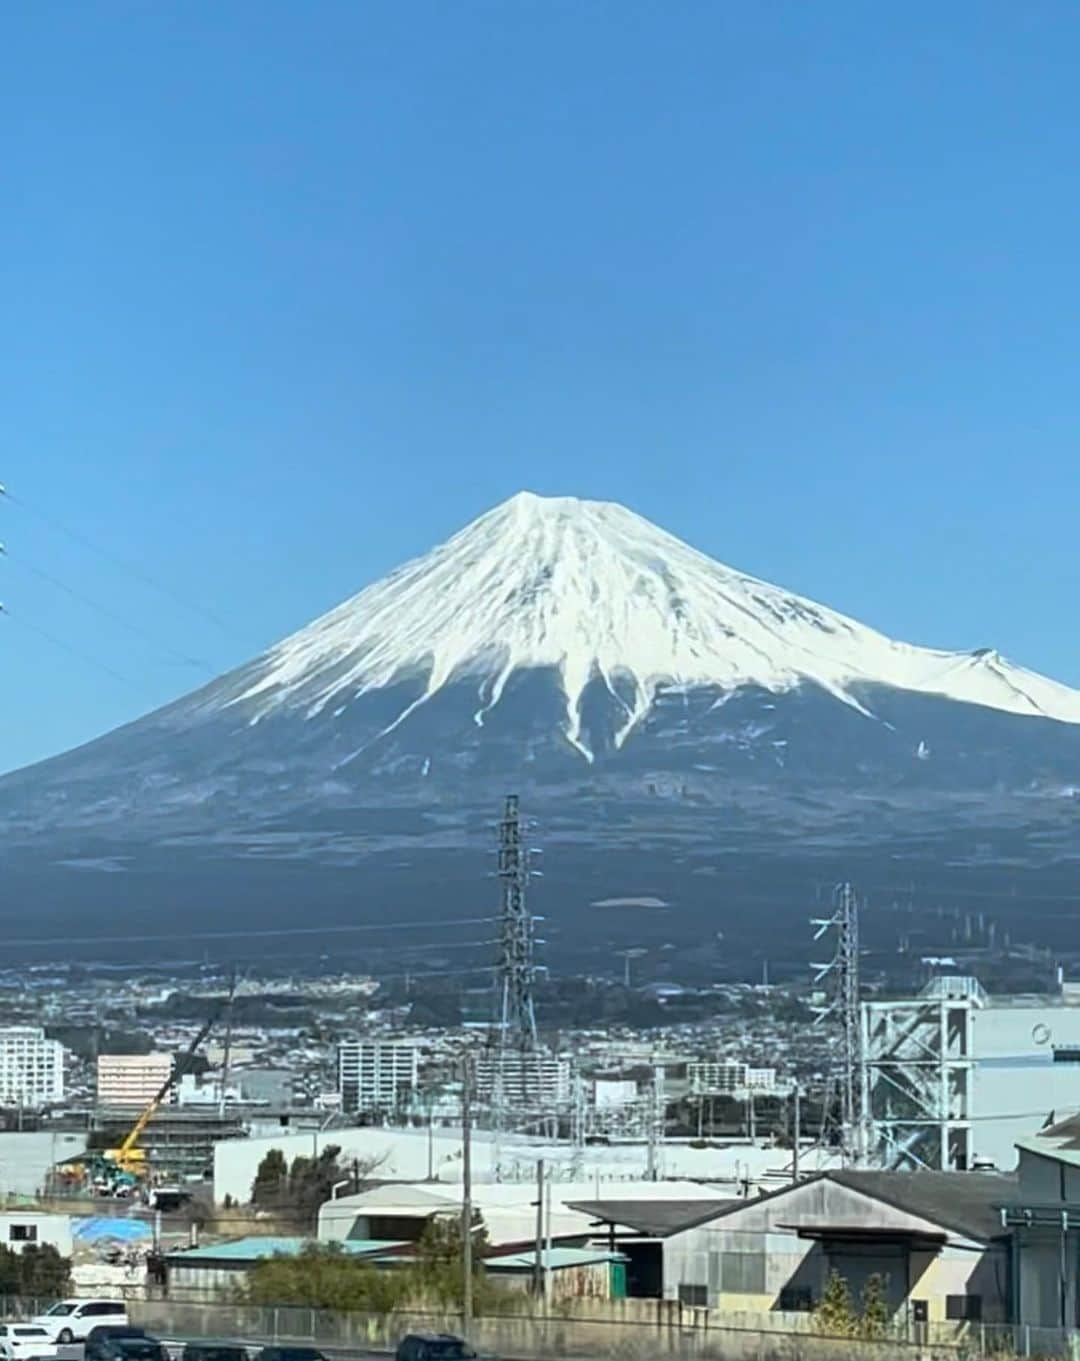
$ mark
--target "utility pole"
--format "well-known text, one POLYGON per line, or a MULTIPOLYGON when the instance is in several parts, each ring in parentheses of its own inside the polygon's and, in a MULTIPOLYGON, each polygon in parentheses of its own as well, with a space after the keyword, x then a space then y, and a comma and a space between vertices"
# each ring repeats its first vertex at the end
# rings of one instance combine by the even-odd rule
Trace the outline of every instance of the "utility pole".
POLYGON ((794 1088, 793 1103, 794 1107, 793 1122, 793 1147, 792 1170, 792 1182, 798 1183, 800 1172, 799 1166, 801 1134, 801 1092, 797 1081, 794 1088))
POLYGON ((545 1164, 543 1159, 538 1159, 537 1164, 537 1185, 535 1249, 533 1284, 534 1299, 540 1300, 544 1286, 544 1216, 545 1164))
POLYGON ((654 1075, 651 1093, 647 1103, 647 1149, 646 1180, 657 1181, 660 1177, 659 1152, 664 1138, 666 1109, 665 1082, 665 1070, 660 1064, 654 1064, 654 1075))
POLYGON ((462 1225, 462 1250, 463 1272, 462 1305, 463 1330, 467 1339, 472 1326, 473 1316, 473 1262, 471 1137, 472 1133, 472 1084, 471 1055, 464 1056, 462 1083, 462 1127, 463 1143, 462 1166, 463 1190, 462 1225))
POLYGON ((223 1120, 226 1114, 227 1092, 230 1073, 233 1025, 233 1008, 238 981, 237 966, 234 964, 230 967, 228 999, 226 1005, 226 1023, 220 1083, 219 1102, 219 1115, 223 1120))
POLYGON ((543 1283, 545 1305, 550 1304, 552 1296, 552 1269, 551 1265, 552 1251, 552 1177, 549 1173, 546 1179, 545 1190, 545 1202, 546 1224, 543 1283))

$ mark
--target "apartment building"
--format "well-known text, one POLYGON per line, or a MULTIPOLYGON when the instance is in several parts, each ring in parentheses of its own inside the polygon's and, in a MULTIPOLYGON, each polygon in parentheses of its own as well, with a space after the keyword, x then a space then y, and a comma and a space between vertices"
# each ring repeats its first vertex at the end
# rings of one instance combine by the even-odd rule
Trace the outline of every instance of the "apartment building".
POLYGON ((342 1042, 338 1049, 338 1086, 344 1111, 392 1111, 398 1108, 418 1086, 420 1049, 412 1043, 383 1040, 352 1040, 342 1042))
POLYGON ((0 1105, 11 1107, 36 1108, 60 1102, 64 1096, 64 1050, 57 1040, 47 1039, 43 1030, 36 1027, 12 1026, 0 1028, 0 1105))
POLYGON ((173 1066, 173 1055, 166 1053, 150 1053, 138 1055, 123 1055, 101 1054, 97 1060, 97 1101, 100 1106, 144 1106, 153 1100, 171 1074, 173 1066))

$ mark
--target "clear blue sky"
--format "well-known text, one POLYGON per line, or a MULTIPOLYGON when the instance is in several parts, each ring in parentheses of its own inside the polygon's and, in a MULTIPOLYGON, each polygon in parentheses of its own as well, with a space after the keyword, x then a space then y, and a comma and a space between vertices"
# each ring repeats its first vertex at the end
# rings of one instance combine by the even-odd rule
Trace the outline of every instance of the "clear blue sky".
POLYGON ((1080 686, 1077 590, 1080 182, 1080 11, 1070 3, 824 3, 374 2, 26 2, 4 10, 0 89, 3 207, 0 217, 0 380, 4 429, 0 477, 24 504, 0 504, 0 595, 13 614, 0 622, 0 768, 65 748, 188 689, 203 676, 31 574, 31 563, 216 671, 238 662, 518 489, 618 499, 723 560, 817 598, 902 638, 954 647, 994 645, 1024 663, 1080 686), (50 527, 34 511, 54 517, 171 588, 165 596, 50 527), (62 651, 33 627, 113 666, 123 682, 62 651), (228 624, 219 628, 186 604, 197 601, 228 624))

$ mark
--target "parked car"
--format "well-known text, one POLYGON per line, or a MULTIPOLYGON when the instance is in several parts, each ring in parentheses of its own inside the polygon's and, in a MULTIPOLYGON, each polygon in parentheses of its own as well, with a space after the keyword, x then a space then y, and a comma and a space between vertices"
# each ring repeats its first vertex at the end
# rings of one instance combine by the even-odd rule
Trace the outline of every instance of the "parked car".
POLYGON ((100 1349, 97 1353, 97 1361, 169 1361, 169 1353, 158 1339, 146 1335, 128 1336, 116 1336, 103 1340, 99 1345, 100 1349))
POLYGON ((47 1331, 49 1341, 65 1345, 75 1341, 85 1341, 89 1333, 95 1326, 107 1324, 126 1326, 128 1322, 125 1304, 121 1301, 98 1299, 66 1299, 55 1304, 43 1314, 34 1317, 28 1322, 42 1327, 47 1331))
POLYGON ((84 1361, 162 1361, 162 1349, 158 1340, 147 1335, 144 1329, 127 1325, 99 1325, 91 1328, 87 1336, 84 1351, 84 1361))
POLYGON ((56 1345, 51 1341, 48 1331, 40 1325, 29 1323, 2 1323, 0 1327, 0 1356, 7 1361, 17 1361, 21 1358, 44 1356, 55 1356, 57 1352, 56 1345))
POLYGON ((475 1361, 477 1354, 463 1339, 451 1334, 418 1333, 408 1335, 400 1341, 396 1350, 395 1361, 475 1361))
POLYGON ((270 1346, 261 1348, 257 1355, 256 1361, 328 1361, 323 1353, 314 1348, 299 1346, 270 1346))
POLYGON ((248 1361, 249 1351, 243 1344, 224 1342, 211 1342, 186 1343, 181 1356, 181 1361, 248 1361))

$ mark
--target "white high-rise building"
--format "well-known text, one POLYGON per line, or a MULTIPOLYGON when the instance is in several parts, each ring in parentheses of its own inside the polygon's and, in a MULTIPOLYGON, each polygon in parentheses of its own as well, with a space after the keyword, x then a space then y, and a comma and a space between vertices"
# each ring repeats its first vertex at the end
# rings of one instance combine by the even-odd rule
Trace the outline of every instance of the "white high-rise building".
POLYGON ((569 1059, 549 1055, 510 1053, 500 1058, 497 1053, 479 1055, 475 1065, 476 1093, 481 1101, 501 1099, 507 1106, 548 1109, 569 1104, 573 1094, 572 1067, 569 1059))
POLYGON ((64 1096, 64 1049, 58 1041, 45 1038, 44 1030, 34 1027, 12 1026, 0 1028, 0 1105, 11 1107, 36 1108, 62 1101, 64 1096))
POLYGON ((348 1112, 370 1110, 393 1111, 417 1088, 419 1076, 420 1049, 412 1043, 380 1040, 343 1041, 338 1048, 338 1087, 342 1100, 342 1108, 348 1112))
POLYGON ((166 1053, 151 1053, 139 1055, 99 1055, 97 1062, 97 1100, 100 1105, 131 1106, 144 1106, 153 1100, 171 1074, 173 1066, 173 1055, 166 1053))

